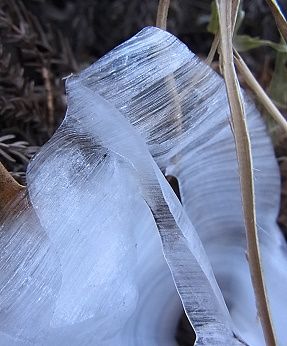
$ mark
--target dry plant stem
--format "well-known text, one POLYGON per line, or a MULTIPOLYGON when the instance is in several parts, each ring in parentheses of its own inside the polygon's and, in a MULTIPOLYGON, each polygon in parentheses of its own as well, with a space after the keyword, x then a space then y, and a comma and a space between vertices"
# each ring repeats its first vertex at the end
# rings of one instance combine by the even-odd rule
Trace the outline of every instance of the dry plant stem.
POLYGON ((170 3, 170 0, 159 0, 159 3, 157 13, 156 26, 164 30, 166 30, 167 26, 167 21, 168 11, 170 3))
POLYGON ((54 110, 53 93, 50 76, 49 69, 48 71, 47 67, 42 67, 42 74, 44 81, 45 90, 47 95, 47 99, 48 117, 47 121, 49 128, 49 130, 50 132, 54 125, 54 110))
MULTIPOLYGON (((174 118, 177 125, 178 132, 182 132, 182 124, 181 115, 182 113, 180 103, 179 96, 176 90, 176 84, 175 79, 173 75, 171 75, 167 77, 166 81, 169 92, 170 90, 172 101, 173 99, 174 103, 176 111, 175 110, 176 115, 174 118)), ((170 0, 160 0, 159 3, 157 13, 156 26, 164 30, 166 30, 167 25, 167 21, 168 11, 170 3, 170 0)), ((179 159, 176 156, 175 160, 179 159)))
POLYGON ((233 38, 233 35, 236 23, 238 12, 240 4, 240 0, 231 0, 231 24, 232 26, 231 35, 233 38))
POLYGON ((0 214, 5 207, 13 201, 20 192, 24 190, 24 187, 17 183, 16 181, 5 168, 1 162, 0 163, 0 214))
POLYGON ((268 4, 274 17, 276 24, 278 28, 286 42, 287 42, 287 23, 285 18, 277 4, 275 0, 266 0, 266 1, 268 4))
POLYGON ((220 38, 219 33, 216 33, 213 40, 209 53, 205 61, 207 63, 205 64, 211 65, 212 61, 213 61, 214 57, 219 45, 220 38))
MULTIPOLYGON (((210 66, 214 58, 216 52, 219 46, 220 38, 219 32, 217 32, 214 37, 209 53, 205 61, 210 66)), ((236 2, 232 2, 232 18, 234 18, 232 25, 232 36, 233 34, 236 23, 236 21, 238 10, 240 3, 239 1, 234 1, 236 2)))
POLYGON ((280 112, 260 85, 255 78, 244 61, 236 50, 234 50, 234 60, 237 68, 246 83, 256 96, 258 100, 266 110, 273 118, 284 130, 287 134, 287 121, 280 112))
POLYGON ((257 308, 261 322, 266 344, 269 346, 275 346, 276 342, 269 310, 266 291, 263 278, 263 274, 261 266, 260 252, 256 224, 255 199, 254 193, 253 168, 250 142, 241 94, 235 70, 233 58, 232 37, 232 1, 228 0, 216 0, 219 15, 221 42, 221 52, 223 63, 223 69, 233 124, 234 134, 240 177, 243 210, 247 240, 248 259, 253 287, 256 299, 257 308))

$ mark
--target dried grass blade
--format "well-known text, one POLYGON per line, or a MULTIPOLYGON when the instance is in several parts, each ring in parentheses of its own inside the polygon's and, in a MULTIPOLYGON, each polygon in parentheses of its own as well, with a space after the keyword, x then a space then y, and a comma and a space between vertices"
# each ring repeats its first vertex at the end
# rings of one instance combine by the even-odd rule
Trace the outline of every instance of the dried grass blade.
POLYGON ((157 11, 156 26, 164 30, 166 30, 167 26, 167 19, 170 2, 170 0, 159 0, 158 10, 157 11))
POLYGON ((237 68, 240 73, 249 87, 254 93, 258 99, 258 100, 266 110, 273 118, 281 126, 287 134, 287 121, 263 89, 257 81, 250 70, 244 61, 236 50, 234 50, 234 60, 237 68))
POLYGON ((6 169, 0 161, 0 215, 3 209, 14 200, 18 193, 22 192, 24 188, 24 187, 19 184, 16 181, 10 174, 6 169))
POLYGON ((213 40, 209 53, 205 61, 207 63, 205 64, 211 65, 212 61, 213 61, 214 57, 219 45, 219 35, 220 34, 216 33, 213 40))
POLYGON ((246 230, 248 257, 251 277, 256 299, 257 306, 267 346, 276 346, 275 336, 271 320, 261 265, 259 244, 257 232, 254 189, 253 168, 250 142, 241 94, 233 60, 232 37, 232 30, 233 26, 232 19, 232 7, 235 4, 229 0, 216 0, 219 15, 221 48, 221 52, 223 64, 223 70, 232 118, 239 169, 243 211, 246 230))
MULTIPOLYGON (((220 39, 220 37, 219 32, 217 32, 214 37, 209 53, 205 61, 208 65, 211 65, 212 61, 213 61, 214 57, 219 45, 220 39)), ((233 20, 232 27, 232 36, 235 28, 237 15, 240 3, 239 1, 234 1, 236 2, 232 2, 232 16, 233 20)))
POLYGON ((278 28, 287 43, 287 23, 286 19, 279 6, 276 0, 266 0, 270 8, 276 22, 278 28))

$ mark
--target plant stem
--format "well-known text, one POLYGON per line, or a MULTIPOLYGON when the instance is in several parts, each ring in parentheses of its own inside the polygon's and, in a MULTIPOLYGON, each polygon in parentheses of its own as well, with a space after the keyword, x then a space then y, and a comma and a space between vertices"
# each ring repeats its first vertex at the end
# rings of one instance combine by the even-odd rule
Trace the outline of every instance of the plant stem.
POLYGON ((287 120, 283 116, 275 105, 257 81, 237 51, 234 48, 234 60, 238 70, 244 79, 247 84, 257 97, 259 101, 266 110, 273 118, 284 130, 287 134, 287 120))
POLYGON ((286 42, 287 42, 287 23, 285 18, 280 8, 275 0, 266 0, 266 1, 268 4, 274 17, 276 24, 279 30, 286 42))
POLYGON ((18 193, 24 189, 24 187, 19 184, 10 174, 5 168, 1 162, 0 163, 0 214, 8 204, 14 200, 18 193))
POLYGON ((255 199, 254 190, 253 166, 250 141, 241 93, 234 65, 233 57, 232 36, 232 6, 234 6, 234 1, 226 0, 216 0, 218 10, 220 27, 221 51, 223 66, 223 71, 231 113, 233 125, 235 142, 239 169, 243 211, 246 231, 247 242, 248 260, 258 313, 260 318, 265 339, 267 346, 276 346, 276 341, 273 329, 263 277, 263 273, 261 265, 259 244, 256 223, 255 199))
POLYGON ((164 30, 166 30, 167 26, 167 19, 170 2, 170 0, 159 0, 158 10, 157 11, 156 26, 164 30))
POLYGON ((211 65, 212 61, 213 61, 214 57, 219 45, 219 33, 217 32, 214 37, 209 53, 205 61, 206 64, 211 65))

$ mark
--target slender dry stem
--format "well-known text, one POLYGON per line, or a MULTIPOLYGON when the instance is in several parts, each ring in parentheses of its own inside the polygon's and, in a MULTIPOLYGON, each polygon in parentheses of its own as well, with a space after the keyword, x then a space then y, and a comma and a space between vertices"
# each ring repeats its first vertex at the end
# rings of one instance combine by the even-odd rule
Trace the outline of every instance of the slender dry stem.
MULTIPOLYGON (((220 40, 220 36, 219 32, 217 32, 214 37, 209 53, 205 61, 210 66, 214 58, 216 52, 219 46, 220 40)), ((232 20, 233 18, 232 27, 232 36, 235 28, 237 15, 240 3, 239 1, 234 1, 236 2, 232 2, 232 20)))
POLYGON ((283 14, 276 1, 274 0, 266 0, 270 8, 273 15, 278 28, 287 43, 287 23, 285 18, 283 14))
POLYGON ((157 11, 156 26, 164 30, 166 30, 167 26, 167 19, 170 2, 170 0, 159 0, 158 10, 157 11))
POLYGON ((266 343, 269 346, 276 346, 275 336, 270 315, 266 291, 264 283, 260 257, 260 253, 256 223, 255 199, 254 190, 253 167, 250 142, 244 110, 241 93, 234 65, 233 57, 232 36, 232 9, 235 1, 225 0, 216 0, 218 10, 220 26, 221 52, 223 64, 223 70, 232 118, 239 170, 243 210, 247 240, 248 259, 253 287, 256 299, 257 307, 263 330, 266 343))
MULTIPOLYGON (((174 118, 175 122, 177 125, 178 132, 182 132, 182 121, 181 117, 182 113, 180 101, 180 97, 177 92, 175 77, 172 73, 171 75, 167 76, 166 81, 166 88, 167 86, 169 93, 170 91, 171 98, 174 104, 175 108, 174 114, 175 114, 174 118)), ((167 25, 167 21, 168 11, 170 3, 170 0, 160 0, 159 2, 157 14, 156 26, 160 28, 165 30, 167 25)), ((177 161, 179 157, 175 156, 175 161, 177 161)))
POLYGON ((287 121, 263 89, 257 81, 237 51, 234 48, 234 60, 240 74, 244 79, 246 83, 256 96, 258 100, 266 110, 273 118, 284 130, 287 134, 287 121))
POLYGON ((16 181, 5 168, 1 162, 0 163, 0 214, 4 209, 8 204, 9 204, 15 199, 19 192, 23 191, 24 187, 17 183, 16 181))
POLYGON ((219 33, 216 33, 213 40, 209 53, 205 61, 207 63, 205 64, 211 65, 212 61, 213 61, 214 57, 219 45, 220 39, 219 33))
POLYGON ((42 74, 44 81, 44 85, 46 93, 47 99, 47 103, 48 117, 47 121, 49 128, 50 133, 51 131, 54 126, 54 103, 53 98, 54 100, 53 93, 53 92, 51 80, 50 73, 47 67, 43 66, 42 69, 42 74))

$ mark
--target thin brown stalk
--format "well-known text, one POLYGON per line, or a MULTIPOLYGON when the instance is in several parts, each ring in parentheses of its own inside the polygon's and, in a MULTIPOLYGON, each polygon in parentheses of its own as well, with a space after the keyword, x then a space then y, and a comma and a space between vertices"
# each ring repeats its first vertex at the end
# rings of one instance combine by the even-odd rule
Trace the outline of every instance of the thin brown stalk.
POLYGON ((251 152, 251 148, 242 98, 233 60, 232 33, 232 7, 235 1, 225 0, 216 0, 218 10, 220 26, 221 51, 223 66, 223 71, 231 113, 240 177, 240 181, 244 219, 246 231, 247 243, 248 259, 252 282, 256 300, 257 308, 261 322, 267 346, 275 346, 276 342, 270 315, 267 296, 263 278, 263 273, 261 265, 259 244, 256 223, 255 199, 254 190, 253 165, 251 152))
POLYGON ((236 24, 238 12, 240 4, 240 0, 231 1, 231 26, 232 24, 231 36, 233 36, 236 24))
POLYGON ((158 10, 157 11, 156 26, 164 30, 166 30, 167 26, 167 19, 170 2, 170 0, 159 0, 158 10))
POLYGON ((23 191, 24 187, 17 183, 16 181, 5 168, 1 162, 0 163, 0 214, 8 204, 9 204, 15 199, 19 192, 23 191))
POLYGON ((48 117, 47 122, 49 127, 49 131, 51 131, 54 126, 54 112, 53 91, 51 81, 50 73, 47 67, 43 66, 42 69, 42 74, 44 82, 44 85, 47 97, 47 105, 48 117))
MULTIPOLYGON (((171 98, 174 103, 175 108, 174 115, 175 113, 174 118, 175 122, 177 125, 178 132, 182 132, 182 123, 181 114, 182 114, 180 102, 180 97, 177 92, 176 88, 176 84, 175 80, 174 75, 169 75, 166 79, 166 88, 167 86, 169 93, 170 91, 171 98)), ((160 0, 159 2, 158 9, 157 13, 156 26, 162 29, 166 30, 167 25, 167 21, 168 11, 170 3, 170 0, 160 0)), ((175 161, 179 158, 175 157, 175 161)))
POLYGON ((256 96, 258 100, 266 110, 273 118, 284 130, 287 134, 287 121, 263 89, 257 81, 237 51, 234 48, 234 60, 237 68, 246 83, 256 96))
POLYGON ((285 18, 283 14, 278 6, 277 2, 274 0, 266 0, 266 1, 268 4, 274 17, 276 24, 278 28, 287 43, 287 23, 285 18))
POLYGON ((216 51, 217 51, 220 39, 219 33, 216 33, 213 40, 209 53, 205 61, 207 63, 205 64, 211 65, 212 62, 214 58, 216 51))
MULTIPOLYGON (((214 58, 216 52, 219 46, 220 38, 219 32, 217 32, 214 37, 209 53, 205 61, 210 66, 214 58)), ((232 18, 234 19, 232 23, 232 36, 235 28, 237 15, 239 7, 240 2, 238 1, 236 2, 232 2, 232 18)))

